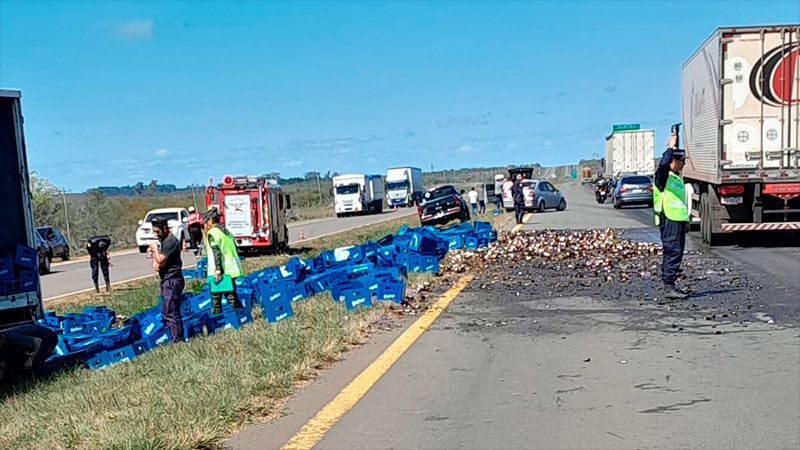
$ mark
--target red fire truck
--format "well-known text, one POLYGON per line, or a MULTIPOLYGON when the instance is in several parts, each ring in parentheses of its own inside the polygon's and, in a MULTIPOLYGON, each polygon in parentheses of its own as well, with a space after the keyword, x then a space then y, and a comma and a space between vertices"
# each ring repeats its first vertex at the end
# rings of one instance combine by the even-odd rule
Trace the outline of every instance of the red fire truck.
POLYGON ((286 211, 291 208, 290 196, 285 194, 277 181, 251 175, 237 176, 226 175, 218 185, 213 186, 213 179, 209 179, 209 185, 206 189, 206 205, 208 209, 216 207, 222 217, 222 222, 234 237, 239 253, 254 252, 275 252, 284 249, 288 244, 289 239, 286 221, 286 211))

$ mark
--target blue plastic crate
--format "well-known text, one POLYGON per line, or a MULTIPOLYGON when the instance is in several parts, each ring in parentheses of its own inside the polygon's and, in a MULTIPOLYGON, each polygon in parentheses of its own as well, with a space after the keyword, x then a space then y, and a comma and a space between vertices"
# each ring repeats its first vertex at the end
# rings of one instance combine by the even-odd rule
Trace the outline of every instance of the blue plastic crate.
POLYGON ((43 319, 48 327, 58 329, 60 325, 62 318, 61 316, 56 315, 54 311, 45 311, 44 314, 43 319))
POLYGON ((295 284, 286 286, 287 297, 293 302, 305 299, 309 296, 304 283, 297 283, 295 284))
POLYGON ((137 356, 135 351, 133 345, 127 345, 111 350, 107 350, 108 357, 111 363, 119 363, 131 360, 137 356))
POLYGON ((195 336, 204 334, 204 330, 207 314, 199 317, 186 320, 183 321, 184 337, 185 339, 189 339, 195 336))
POLYGON ((81 335, 85 334, 85 330, 83 326, 84 321, 70 317, 65 317, 60 320, 59 326, 62 331, 66 335, 76 334, 81 335))
POLYGON ((280 282, 275 282, 271 283, 259 283, 257 287, 258 289, 258 294, 262 305, 272 302, 283 302, 288 300, 288 295, 284 283, 280 282))
POLYGON ((477 247, 479 248, 483 248, 487 247, 489 243, 489 239, 488 238, 480 237, 478 239, 477 247))
POLYGON ((497 231, 493 230, 492 230, 489 235, 489 243, 492 243, 497 241, 498 239, 498 235, 497 231))
POLYGON ((396 280, 385 279, 380 281, 377 295, 377 299, 383 301, 391 301, 398 304, 402 303, 404 299, 405 287, 405 282, 396 280))
POLYGON ((110 365, 111 361, 109 355, 106 351, 101 351, 94 354, 85 359, 85 364, 90 368, 94 370, 98 370, 106 367, 110 365))
POLYGON ((369 288, 359 281, 352 281, 350 282, 337 285, 332 288, 332 293, 335 301, 344 302, 347 309, 350 310, 354 309, 359 306, 372 306, 372 297, 370 293, 369 288))
POLYGON ((457 234, 447 236, 448 248, 452 250, 453 249, 462 249, 464 246, 464 240, 462 235, 457 234))
POLYGON ((98 337, 103 339, 103 345, 107 348, 114 348, 123 345, 127 345, 140 338, 139 326, 131 324, 115 329, 110 330, 100 334, 98 337))
POLYGON ((160 331, 164 329, 164 324, 161 315, 148 314, 143 317, 139 320, 140 328, 141 332, 143 336, 151 336, 160 331))
POLYGON ((110 328, 116 320, 116 316, 114 311, 104 306, 93 306, 89 307, 84 307, 81 314, 88 316, 93 320, 101 321, 106 328, 110 328))
POLYGON ((0 258, 0 282, 6 281, 10 281, 14 279, 14 272, 13 261, 11 257, 7 258, 0 258))
POLYGON ((150 336, 145 337, 133 343, 134 350, 138 354, 142 354, 152 350, 159 346, 170 342, 170 334, 165 330, 155 333, 150 336))
POLYGON ((273 323, 289 318, 293 315, 292 302, 287 300, 282 302, 271 302, 262 305, 262 312, 264 317, 268 322, 273 323))
POLYGON ((408 272, 417 272, 421 271, 422 265, 422 259, 421 255, 414 253, 409 253, 401 255, 397 262, 406 268, 408 272))
POLYGON ((212 305, 211 304, 211 300, 210 293, 200 293, 191 296, 188 300, 189 307, 192 312, 196 314, 202 313, 210 310, 212 305))
POLYGON ((58 335, 58 341, 54 350, 54 354, 60 356, 64 356, 70 353, 70 350, 62 335, 58 335))
POLYGON ((491 223, 482 221, 475 221, 474 224, 474 231, 479 234, 482 232, 487 232, 492 231, 492 228, 491 223))
POLYGON ((4 295, 8 295, 15 294, 22 292, 22 283, 18 280, 13 280, 11 281, 7 281, 1 282, 2 286, 2 291, 4 295))
POLYGON ((248 307, 244 307, 237 309, 233 310, 236 315, 238 322, 242 325, 247 323, 251 323, 253 321, 252 314, 252 310, 248 307))
POLYGON ((371 298, 377 297, 379 289, 380 281, 372 276, 366 276, 359 279, 359 280, 369 292, 371 298))
POLYGON ((220 314, 214 314, 207 316, 205 321, 209 335, 223 329, 239 329, 241 325, 238 314, 233 310, 227 310, 220 314))
POLYGON ((470 234, 466 236, 465 241, 465 248, 468 249, 478 249, 479 240, 478 236, 473 234, 470 234))
POLYGON ((433 256, 421 256, 421 260, 420 264, 421 268, 420 271, 427 272, 432 272, 438 275, 439 271, 439 262, 437 257, 433 256))
POLYGON ((36 270, 38 267, 38 257, 37 250, 20 244, 17 247, 14 261, 16 265, 32 270, 36 270))
POLYGON ((255 292, 253 288, 238 287, 237 290, 237 294, 244 308, 250 309, 254 302, 254 298, 255 292))
POLYGON ((105 326, 103 322, 98 320, 89 320, 82 324, 85 334, 96 335, 103 332, 105 330, 105 326))

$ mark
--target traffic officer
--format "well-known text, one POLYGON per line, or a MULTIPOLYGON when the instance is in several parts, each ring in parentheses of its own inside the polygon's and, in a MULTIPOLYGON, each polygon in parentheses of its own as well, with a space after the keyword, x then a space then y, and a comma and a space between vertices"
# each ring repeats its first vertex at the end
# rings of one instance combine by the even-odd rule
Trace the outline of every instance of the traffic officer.
POLYGON ((653 200, 656 224, 660 229, 663 250, 662 275, 665 297, 672 299, 684 299, 688 297, 686 293, 676 288, 675 284, 683 257, 685 248, 685 238, 690 226, 690 219, 686 201, 686 196, 683 178, 681 174, 686 158, 685 150, 678 148, 678 136, 674 133, 668 140, 667 149, 663 154, 654 178, 655 184, 653 192, 653 200))
POLYGON ((91 275, 96 292, 100 292, 99 286, 98 267, 101 269, 105 283, 107 293, 111 291, 109 271, 110 259, 109 250, 111 242, 109 236, 93 236, 86 242, 86 248, 90 258, 91 275))
MULTIPOLYGON (((219 283, 224 275, 228 275, 232 280, 233 289, 225 294, 233 308, 239 308, 243 307, 236 290, 236 279, 243 275, 243 271, 234 240, 229 231, 221 224, 220 216, 217 209, 213 208, 204 213, 204 218, 206 222, 205 253, 208 258, 208 265, 207 270, 209 283, 213 280, 219 283)), ((212 314, 220 314, 222 310, 222 292, 211 292, 212 308, 212 314)))

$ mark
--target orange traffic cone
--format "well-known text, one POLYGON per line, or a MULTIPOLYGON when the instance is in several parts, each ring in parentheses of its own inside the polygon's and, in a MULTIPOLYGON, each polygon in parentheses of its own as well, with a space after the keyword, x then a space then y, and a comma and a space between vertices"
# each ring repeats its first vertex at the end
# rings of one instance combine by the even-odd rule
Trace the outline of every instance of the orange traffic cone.
POLYGON ((304 231, 302 228, 299 233, 299 240, 303 240, 304 238, 304 231))

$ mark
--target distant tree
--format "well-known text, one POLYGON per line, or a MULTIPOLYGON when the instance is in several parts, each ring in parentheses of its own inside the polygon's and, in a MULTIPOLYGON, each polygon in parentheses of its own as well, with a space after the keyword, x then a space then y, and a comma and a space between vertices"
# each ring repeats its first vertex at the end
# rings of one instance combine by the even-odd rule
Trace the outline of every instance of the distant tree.
POLYGON ((50 225, 62 228, 65 223, 65 217, 63 203, 61 197, 61 191, 47 179, 43 177, 36 172, 31 172, 30 177, 32 196, 34 222, 36 226, 50 225))
POLYGON ((149 184, 147 186, 145 190, 145 192, 149 195, 154 195, 158 194, 159 190, 158 189, 158 185, 157 180, 151 180, 149 184))
POLYGON ((316 180, 319 176, 319 172, 315 171, 312 171, 304 173, 304 179, 308 181, 309 180, 316 180))
POLYGON ((133 190, 135 194, 140 196, 143 195, 145 187, 141 181, 139 181, 133 186, 133 190))

